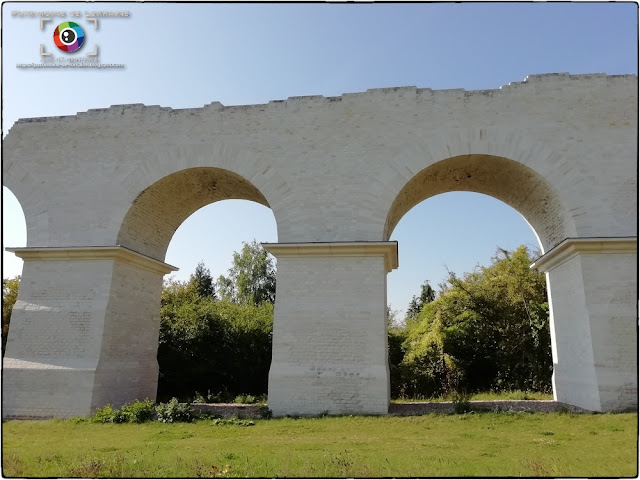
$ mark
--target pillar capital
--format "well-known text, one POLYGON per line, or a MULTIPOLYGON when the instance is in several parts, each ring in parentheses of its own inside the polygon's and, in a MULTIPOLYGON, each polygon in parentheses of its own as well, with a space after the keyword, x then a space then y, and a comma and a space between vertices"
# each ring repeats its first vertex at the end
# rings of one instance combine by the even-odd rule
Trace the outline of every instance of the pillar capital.
POLYGON ((266 250, 277 258, 286 257, 384 257, 386 271, 389 272, 394 269, 398 268, 398 245, 396 241, 390 242, 320 242, 298 243, 263 243, 262 245, 266 250))
POLYGON ((543 272, 548 272, 577 255, 582 254, 606 254, 629 253, 637 252, 637 237, 587 237, 583 238, 567 238, 536 260, 530 267, 543 272))
POLYGON ((162 275, 178 270, 178 268, 119 245, 114 246, 91 246, 69 247, 36 247, 6 248, 6 250, 25 260, 50 261, 73 260, 114 260, 162 275))

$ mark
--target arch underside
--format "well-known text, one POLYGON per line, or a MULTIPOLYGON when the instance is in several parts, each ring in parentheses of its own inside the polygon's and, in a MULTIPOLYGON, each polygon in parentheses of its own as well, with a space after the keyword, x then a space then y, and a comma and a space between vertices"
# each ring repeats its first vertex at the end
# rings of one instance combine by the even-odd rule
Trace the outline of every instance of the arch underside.
POLYGON ((438 162, 424 169, 414 176, 397 195, 386 218, 384 233, 384 240, 388 240, 399 221, 409 210, 422 201, 439 194, 455 191, 467 191, 485 194, 505 202, 520 213, 533 228, 541 243, 543 251, 550 249, 569 235, 565 213, 559 198, 546 179, 530 168, 518 162, 498 156, 470 154, 453 157, 438 162))
POLYGON ((117 238, 118 244, 162 261, 175 231, 189 216, 202 207, 220 200, 231 199, 250 200, 269 207, 267 200, 257 188, 242 176, 224 169, 209 167, 200 167, 183 170, 167 176, 156 182, 140 193, 133 202, 124 219, 117 238))

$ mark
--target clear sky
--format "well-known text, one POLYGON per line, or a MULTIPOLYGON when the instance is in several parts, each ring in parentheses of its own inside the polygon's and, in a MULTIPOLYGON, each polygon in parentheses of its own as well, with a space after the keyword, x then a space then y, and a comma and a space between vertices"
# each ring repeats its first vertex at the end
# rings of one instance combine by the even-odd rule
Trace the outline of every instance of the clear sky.
MULTIPOLYGON (((140 103, 178 108, 199 107, 217 100, 225 105, 252 104, 301 95, 334 96, 373 88, 411 85, 423 88, 494 89, 535 73, 578 73, 637 74, 638 8, 635 3, 286 4, 72 3, 6 3, 2 7, 2 127, 4 136, 18 118, 63 115, 119 104, 140 103), (76 21, 86 30, 87 53, 98 44, 100 63, 125 64, 123 69, 18 69, 17 63, 40 63, 40 43, 47 52, 56 52, 52 40, 53 24, 72 20, 70 11, 82 12, 76 21), (39 18, 12 13, 43 10, 67 12, 40 31, 39 18), (97 31, 84 14, 95 10, 129 11, 128 18, 100 17, 97 31)), ((445 266, 459 274, 472 270, 476 264, 487 264, 498 246, 511 249, 523 243, 538 249, 536 238, 526 221, 515 211, 499 201, 479 194, 453 192, 428 199, 411 210, 400 222, 390 239, 399 241, 400 268, 389 275, 388 298, 393 310, 404 310, 424 279, 429 279, 434 287, 446 277, 445 266)), ((228 200, 204 207, 183 223, 172 240, 165 261, 181 268, 176 278, 186 279, 201 259, 215 276, 225 272, 243 241, 277 242, 275 220, 269 208, 248 202, 228 200)), ((23 214, 13 195, 3 186, 3 247, 27 245, 23 214)), ((3 252, 3 278, 21 274, 21 263, 13 254, 3 252)))

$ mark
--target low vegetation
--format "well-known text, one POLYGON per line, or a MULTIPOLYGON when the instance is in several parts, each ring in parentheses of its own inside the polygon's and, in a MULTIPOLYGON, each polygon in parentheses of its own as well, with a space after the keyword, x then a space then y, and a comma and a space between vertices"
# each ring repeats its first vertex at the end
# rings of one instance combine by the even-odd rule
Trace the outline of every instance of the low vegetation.
MULTIPOLYGON (((471 394, 464 397, 469 401, 493 401, 516 400, 553 400, 553 393, 524 391, 516 390, 515 391, 497 392, 482 392, 471 394)), ((460 400, 460 395, 454 392, 449 394, 437 397, 432 397, 428 398, 423 396, 413 397, 404 397, 392 399, 392 403, 425 402, 452 402, 460 400)))
POLYGON ((288 418, 265 420, 209 419, 186 423, 167 424, 158 422, 114 424, 56 420, 46 421, 11 421, 3 423, 3 474, 8 477, 190 477, 460 477, 464 476, 631 477, 637 475, 637 414, 582 414, 470 413, 459 415, 429 415, 417 417, 331 417, 300 419, 288 418))

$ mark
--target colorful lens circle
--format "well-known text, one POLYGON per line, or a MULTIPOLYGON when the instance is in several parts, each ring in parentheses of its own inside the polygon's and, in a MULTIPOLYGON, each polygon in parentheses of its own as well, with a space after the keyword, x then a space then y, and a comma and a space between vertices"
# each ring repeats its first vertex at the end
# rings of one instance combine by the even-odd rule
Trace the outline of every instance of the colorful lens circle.
POLYGON ((61 22, 56 28, 53 35, 54 42, 59 49, 66 52, 74 52, 82 46, 85 37, 83 29, 77 24, 73 22, 61 22))

